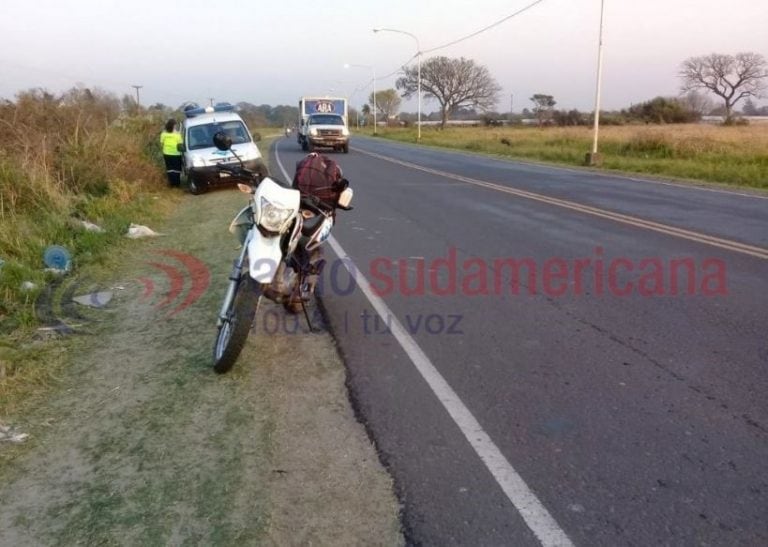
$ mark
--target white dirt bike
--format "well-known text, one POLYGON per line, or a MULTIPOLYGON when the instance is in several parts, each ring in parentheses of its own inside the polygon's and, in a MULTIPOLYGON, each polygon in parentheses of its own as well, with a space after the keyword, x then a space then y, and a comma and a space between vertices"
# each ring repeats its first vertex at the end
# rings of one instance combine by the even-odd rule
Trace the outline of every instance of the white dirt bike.
MULTIPOLYGON (((351 210, 352 190, 344 178, 337 203, 330 204, 254 172, 245 169, 241 163, 239 167, 219 165, 220 172, 247 182, 238 184, 240 190, 250 195, 249 204, 240 211, 230 225, 230 231, 240 239, 242 247, 229 276, 229 285, 220 309, 217 324, 218 330, 213 350, 214 370, 221 374, 230 370, 244 347, 261 298, 266 297, 283 304, 289 312, 296 313, 298 308, 302 309, 311 330, 312 328, 305 304, 314 294, 315 284, 324 264, 319 252, 320 245, 330 236, 335 216, 335 209, 351 210)), ((222 132, 214 135, 214 143, 220 150, 232 152, 231 139, 222 132)))

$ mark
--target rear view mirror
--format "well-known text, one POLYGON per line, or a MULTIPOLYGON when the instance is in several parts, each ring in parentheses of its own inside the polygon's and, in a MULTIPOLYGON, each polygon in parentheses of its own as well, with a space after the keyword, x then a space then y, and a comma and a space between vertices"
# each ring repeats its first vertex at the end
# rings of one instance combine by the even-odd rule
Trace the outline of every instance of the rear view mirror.
POLYGON ((220 131, 215 133, 213 137, 213 142, 217 149, 222 151, 226 151, 230 150, 232 145, 232 141, 230 137, 225 133, 220 131))
POLYGON ((177 151, 182 152, 184 151, 184 144, 182 143, 178 143, 177 146, 177 151))
POLYGON ((261 135, 259 132, 256 132, 252 133, 252 138, 254 142, 258 142, 261 141, 261 135))

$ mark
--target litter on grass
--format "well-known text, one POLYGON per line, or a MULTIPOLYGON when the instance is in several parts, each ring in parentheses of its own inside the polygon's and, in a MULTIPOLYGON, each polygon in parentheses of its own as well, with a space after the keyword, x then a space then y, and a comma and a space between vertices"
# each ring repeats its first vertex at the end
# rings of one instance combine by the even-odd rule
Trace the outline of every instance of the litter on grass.
POLYGON ((64 247, 57 245, 51 245, 45 249, 43 256, 43 260, 48 269, 59 270, 66 272, 71 269, 71 255, 64 247))
POLYGON ((20 443, 25 441, 29 436, 28 434, 16 432, 13 428, 6 426, 0 424, 0 442, 5 442, 20 443))
POLYGON ((150 237, 158 236, 163 235, 154 231, 149 227, 132 223, 129 228, 126 237, 134 239, 145 237, 150 237))
POLYGON ((111 291, 101 291, 73 297, 72 300, 77 303, 86 306, 94 308, 104 308, 112 300, 114 293, 111 291))
POLYGON ((88 221, 84 220, 80 222, 84 228, 87 231, 102 233, 106 231, 101 227, 88 221))

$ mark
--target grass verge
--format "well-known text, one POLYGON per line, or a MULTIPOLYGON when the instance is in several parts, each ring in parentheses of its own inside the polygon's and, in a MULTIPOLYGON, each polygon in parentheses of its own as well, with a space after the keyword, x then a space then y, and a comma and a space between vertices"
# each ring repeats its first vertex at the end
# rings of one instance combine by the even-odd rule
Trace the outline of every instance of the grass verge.
MULTIPOLYGON (((600 129, 600 151, 604 157, 602 168, 635 173, 768 189, 768 124, 729 127, 691 124, 659 126, 607 126, 600 129)), ((589 127, 547 127, 465 128, 450 127, 443 130, 430 127, 422 130, 422 144, 518 159, 526 159, 575 166, 584 165, 585 155, 592 148, 592 133, 589 127)), ((416 142, 415 128, 382 128, 377 132, 380 137, 405 142, 416 142)))
MULTIPOLYGON (((127 243, 115 268, 105 268, 100 282, 115 289, 115 298, 107 309, 82 313, 85 325, 74 337, 37 343, 64 350, 62 375, 45 403, 15 413, 13 423, 32 435, 29 442, 9 451, 0 444, 0 544, 72 545, 173 544, 401 544, 397 505, 391 482, 345 398, 344 369, 329 335, 302 332, 253 333, 232 373, 220 377, 211 371, 211 353, 216 315, 237 244, 226 229, 231 216, 245 203, 245 196, 229 189, 198 196, 184 195, 168 219, 151 226, 166 235, 127 243), (156 266, 185 267, 168 250, 201 260, 210 275, 210 286, 187 308, 172 316, 168 312, 191 291, 191 276, 185 276, 183 291, 173 302, 166 302, 174 284, 156 266), (154 280, 155 291, 147 296, 142 278, 154 280)), ((256 324, 264 324, 264 314, 283 316, 282 306, 263 306, 256 324)))

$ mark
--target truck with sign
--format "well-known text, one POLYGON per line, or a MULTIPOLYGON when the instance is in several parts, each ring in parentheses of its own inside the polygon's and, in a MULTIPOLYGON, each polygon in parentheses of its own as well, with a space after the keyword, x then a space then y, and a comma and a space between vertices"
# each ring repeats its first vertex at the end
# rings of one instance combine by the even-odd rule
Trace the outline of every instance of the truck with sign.
POLYGON ((312 151, 316 148, 324 147, 347 153, 349 152, 348 103, 346 98, 336 97, 301 97, 299 101, 299 117, 297 135, 297 141, 303 151, 312 151))

